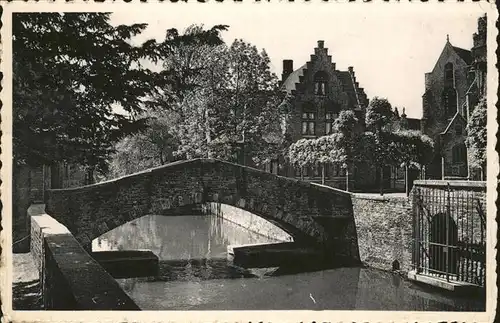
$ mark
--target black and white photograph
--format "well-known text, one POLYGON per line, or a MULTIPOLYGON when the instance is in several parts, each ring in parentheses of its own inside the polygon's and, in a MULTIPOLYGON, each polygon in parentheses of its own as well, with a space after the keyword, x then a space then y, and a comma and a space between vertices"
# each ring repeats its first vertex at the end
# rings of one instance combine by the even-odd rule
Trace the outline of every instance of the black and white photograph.
POLYGON ((133 3, 83 4, 58 1, 51 4, 6 4, 2 18, 2 185, 2 311, 7 321, 124 321, 213 322, 462 321, 493 322, 497 294, 495 280, 495 195, 499 166, 495 150, 497 90, 495 4, 485 3, 356 4, 315 2, 133 3))

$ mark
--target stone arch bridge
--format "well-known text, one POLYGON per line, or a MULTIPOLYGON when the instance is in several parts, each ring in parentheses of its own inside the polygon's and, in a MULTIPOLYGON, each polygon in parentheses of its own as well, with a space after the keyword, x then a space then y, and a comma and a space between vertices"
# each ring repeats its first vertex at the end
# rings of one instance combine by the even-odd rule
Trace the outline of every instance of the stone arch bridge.
POLYGON ((334 259, 341 258, 353 264, 359 264, 359 252, 350 194, 337 189, 279 176, 248 167, 213 159, 197 159, 173 163, 109 181, 73 189, 56 189, 47 191, 46 200, 46 212, 67 227, 76 238, 88 250, 93 239, 125 223, 148 214, 169 214, 177 208, 212 202, 219 202, 240 208, 255 214, 273 223, 287 232, 298 242, 321 248, 326 251, 326 255, 334 259))

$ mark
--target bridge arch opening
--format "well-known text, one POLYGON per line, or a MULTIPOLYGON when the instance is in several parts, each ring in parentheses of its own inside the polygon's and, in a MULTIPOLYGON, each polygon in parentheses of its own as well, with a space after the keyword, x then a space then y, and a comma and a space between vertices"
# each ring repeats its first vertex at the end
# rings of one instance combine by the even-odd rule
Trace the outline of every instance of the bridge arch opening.
POLYGON ((214 212, 205 205, 204 211, 191 214, 158 214, 146 215, 125 223, 104 233, 93 240, 91 247, 91 252, 110 251, 148 250, 158 256, 160 260, 176 261, 189 259, 193 260, 226 258, 226 247, 231 247, 292 242, 293 238, 287 233, 276 225, 249 212, 227 205, 218 205, 220 212, 214 212))
POLYGON ((262 216, 228 204, 213 202, 208 202, 203 205, 203 212, 207 215, 212 215, 216 217, 233 223, 245 229, 276 241, 277 242, 290 242, 295 240, 293 232, 289 232, 282 224, 262 216))

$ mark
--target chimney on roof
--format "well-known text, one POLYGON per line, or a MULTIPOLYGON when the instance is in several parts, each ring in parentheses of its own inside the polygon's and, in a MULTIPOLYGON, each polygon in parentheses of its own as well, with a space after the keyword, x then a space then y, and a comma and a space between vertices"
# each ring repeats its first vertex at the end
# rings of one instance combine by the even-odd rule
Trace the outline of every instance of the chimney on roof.
POLYGON ((318 48, 324 48, 324 40, 318 40, 317 45, 318 43, 318 48))
POLYGON ((286 59, 288 60, 283 60, 283 64, 282 81, 284 82, 289 75, 293 72, 293 60, 286 59))

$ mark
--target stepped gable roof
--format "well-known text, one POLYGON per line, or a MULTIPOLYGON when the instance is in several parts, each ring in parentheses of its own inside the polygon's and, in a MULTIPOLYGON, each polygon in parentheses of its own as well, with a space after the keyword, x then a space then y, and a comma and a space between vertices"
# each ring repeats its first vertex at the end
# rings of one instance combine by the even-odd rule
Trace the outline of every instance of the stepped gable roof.
MULTIPOLYGON (((357 100, 356 91, 358 91, 358 95, 364 95, 364 91, 358 90, 355 86, 354 81, 349 71, 341 71, 335 70, 336 75, 341 82, 343 86, 344 92, 348 95, 350 104, 357 105, 357 100)), ((299 68, 293 71, 285 80, 281 86, 284 91, 290 93, 296 89, 296 84, 300 82, 300 77, 304 75, 304 71, 308 68, 306 63, 299 68)))
POLYGON ((473 60, 471 51, 454 46, 452 46, 452 47, 457 54, 468 64, 471 64, 473 60))
POLYGON ((350 72, 346 71, 337 71, 337 74, 343 85, 344 89, 348 96, 351 104, 357 104, 356 89, 353 83, 353 80, 351 75, 350 72))
POLYGON ((339 78, 344 86, 344 89, 347 91, 353 91, 355 90, 354 87, 352 80, 351 75, 348 71, 337 71, 339 78))
POLYGON ((299 68, 291 73, 282 84, 282 87, 285 91, 290 92, 296 90, 296 83, 299 83, 299 78, 304 75, 304 70, 306 69, 307 65, 306 63, 299 68))

